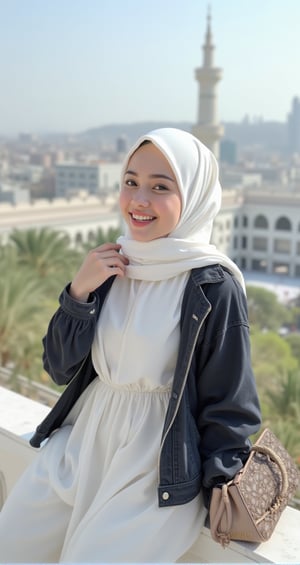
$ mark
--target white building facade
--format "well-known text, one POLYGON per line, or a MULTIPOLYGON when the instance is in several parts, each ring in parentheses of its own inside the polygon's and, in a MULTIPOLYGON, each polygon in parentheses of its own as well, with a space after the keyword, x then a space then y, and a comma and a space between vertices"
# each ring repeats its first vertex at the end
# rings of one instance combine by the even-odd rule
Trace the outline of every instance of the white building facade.
POLYGON ((238 190, 228 191, 224 190, 222 210, 216 219, 213 232, 213 243, 231 257, 240 267, 244 271, 252 271, 261 273, 281 275, 300 278, 300 193, 286 193, 273 191, 265 192, 246 190, 242 193, 238 190))

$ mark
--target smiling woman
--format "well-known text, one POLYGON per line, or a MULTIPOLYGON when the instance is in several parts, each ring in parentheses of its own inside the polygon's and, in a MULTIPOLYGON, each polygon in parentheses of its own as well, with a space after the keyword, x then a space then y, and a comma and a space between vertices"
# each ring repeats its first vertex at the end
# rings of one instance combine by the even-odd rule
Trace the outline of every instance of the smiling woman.
POLYGON ((152 143, 146 143, 136 150, 128 162, 128 167, 125 172, 120 195, 120 208, 132 238, 141 241, 149 241, 162 237, 166 237, 175 227, 179 221, 181 210, 181 198, 176 179, 169 163, 162 153, 152 143))
POLYGON ((126 222, 126 234, 89 252, 73 280, 61 293, 59 307, 51 320, 44 341, 44 368, 57 384, 69 384, 48 416, 38 427, 30 442, 35 447, 48 440, 9 496, 0 514, 0 546, 2 562, 116 562, 176 562, 192 546, 205 522, 212 487, 231 479, 242 466, 250 451, 249 436, 258 431, 260 424, 260 410, 251 366, 246 299, 242 274, 234 263, 210 244, 212 225, 221 203, 221 189, 218 178, 218 165, 212 153, 197 139, 185 131, 166 128, 150 132, 137 141, 125 159, 119 205, 126 222))

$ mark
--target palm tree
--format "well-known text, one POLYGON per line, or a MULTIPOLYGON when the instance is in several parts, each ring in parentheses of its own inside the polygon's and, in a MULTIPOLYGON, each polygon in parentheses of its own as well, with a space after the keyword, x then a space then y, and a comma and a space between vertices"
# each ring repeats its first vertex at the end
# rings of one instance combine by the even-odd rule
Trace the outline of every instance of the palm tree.
POLYGON ((276 419, 280 418, 284 420, 292 420, 300 426, 300 370, 295 370, 293 371, 289 371, 284 381, 280 383, 280 390, 276 392, 269 391, 269 397, 271 401, 273 414, 276 414, 276 419))
POLYGON ((88 243, 83 243, 82 246, 83 251, 86 252, 93 248, 101 245, 107 242, 115 242, 121 234, 120 228, 114 228, 110 227, 105 233, 102 228, 98 228, 97 231, 90 234, 88 243))
POLYGON ((25 231, 15 230, 11 233, 9 241, 15 246, 17 253, 19 265, 28 266, 31 270, 37 274, 40 279, 45 281, 48 289, 57 291, 72 277, 75 267, 76 262, 78 262, 79 256, 78 252, 70 247, 70 241, 68 236, 62 232, 52 230, 47 227, 39 229, 32 228, 25 231))
POLYGON ((21 361, 24 349, 31 343, 36 332, 36 328, 40 323, 43 311, 42 307, 44 295, 44 290, 37 277, 32 274, 28 268, 22 267, 18 264, 18 260, 14 250, 8 247, 4 252, 2 248, 2 268, 0 276, 0 364, 5 367, 10 363, 14 365, 21 361))

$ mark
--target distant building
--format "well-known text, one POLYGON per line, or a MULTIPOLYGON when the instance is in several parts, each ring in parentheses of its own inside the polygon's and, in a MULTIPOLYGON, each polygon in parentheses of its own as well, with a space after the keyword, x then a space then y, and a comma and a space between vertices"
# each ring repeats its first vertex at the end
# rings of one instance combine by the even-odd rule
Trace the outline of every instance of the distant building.
POLYGON ((35 165, 31 165, 27 163, 23 164, 18 164, 10 167, 8 174, 8 178, 12 181, 28 185, 40 182, 44 174, 44 170, 42 166, 35 165))
POLYGON ((90 164, 72 163, 62 163, 56 165, 56 174, 55 178, 56 188, 56 197, 70 197, 78 195, 84 192, 93 195, 103 195, 112 193, 118 189, 120 181, 121 167, 121 163, 114 163, 109 162, 105 163, 90 164))
POLYGON ((22 144, 26 145, 30 145, 35 142, 36 142, 37 139, 35 135, 30 133, 21 132, 20 134, 19 132, 19 142, 22 144))
POLYGON ((121 136, 119 136, 116 141, 116 150, 117 154, 123 155, 123 154, 127 153, 128 149, 128 140, 127 136, 123 135, 121 136))
POLYGON ((221 184, 223 189, 237 189, 242 190, 247 187, 251 188, 256 187, 262 186, 262 177, 261 173, 254 171, 243 169, 236 167, 228 166, 223 162, 220 168, 220 176, 221 184))
POLYGON ((221 141, 220 148, 220 160, 221 162, 225 162, 231 165, 235 165, 237 160, 237 146, 235 142, 228 139, 225 139, 221 141))
POLYGON ((295 153, 300 153, 300 98, 294 97, 292 103, 292 108, 290 113, 288 116, 288 151, 291 156, 295 153))
POLYGON ((47 153, 38 152, 34 151, 36 152, 31 152, 29 156, 31 165, 35 165, 40 166, 44 168, 50 168, 52 164, 51 155, 47 153))
POLYGON ((14 205, 26 204, 30 203, 30 193, 29 189, 22 187, 18 185, 12 185, 14 184, 0 182, 0 203, 8 203, 14 205))
POLYGON ((290 277, 300 277, 300 194, 294 192, 286 193, 281 190, 249 189, 245 188, 242 192, 238 190, 223 190, 223 198, 222 209, 215 221, 213 232, 213 243, 232 258, 244 271, 252 271, 261 273, 282 275, 290 277))
POLYGON ((214 47, 212 39, 211 26, 211 18, 208 13, 207 22, 207 26, 205 42, 203 46, 203 66, 195 70, 195 75, 199 85, 198 111, 197 122, 191 132, 213 152, 217 159, 219 158, 219 144, 220 140, 223 135, 223 126, 218 122, 217 113, 217 100, 216 89, 217 83, 222 79, 222 69, 214 67, 213 61, 214 47))

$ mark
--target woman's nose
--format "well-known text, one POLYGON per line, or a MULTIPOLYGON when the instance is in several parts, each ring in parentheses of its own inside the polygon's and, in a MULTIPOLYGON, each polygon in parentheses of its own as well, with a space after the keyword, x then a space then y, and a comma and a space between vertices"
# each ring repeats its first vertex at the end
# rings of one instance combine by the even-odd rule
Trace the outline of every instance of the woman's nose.
POLYGON ((149 204, 149 195, 145 189, 141 187, 136 190, 135 191, 132 200, 138 204, 144 206, 148 206, 149 204))

